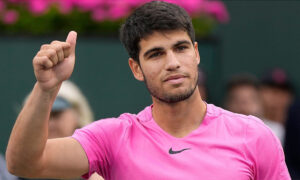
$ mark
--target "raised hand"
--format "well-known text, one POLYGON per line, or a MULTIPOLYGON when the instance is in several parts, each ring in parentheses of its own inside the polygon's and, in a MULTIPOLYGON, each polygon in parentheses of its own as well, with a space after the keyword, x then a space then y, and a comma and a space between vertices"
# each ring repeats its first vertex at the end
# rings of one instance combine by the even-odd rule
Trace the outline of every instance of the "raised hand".
POLYGON ((54 41, 50 44, 46 44, 42 45, 40 51, 36 55, 33 60, 34 73, 39 84, 42 89, 46 91, 50 91, 55 88, 59 86, 62 82, 70 77, 73 71, 75 62, 75 49, 76 45, 77 33, 73 31, 69 32, 69 33, 65 42, 58 41, 54 41))

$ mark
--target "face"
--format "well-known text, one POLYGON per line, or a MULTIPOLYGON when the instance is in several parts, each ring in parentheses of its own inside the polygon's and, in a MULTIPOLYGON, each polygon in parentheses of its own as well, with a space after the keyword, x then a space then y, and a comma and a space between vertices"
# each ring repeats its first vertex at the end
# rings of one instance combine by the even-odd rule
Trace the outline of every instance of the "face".
POLYGON ((71 136, 75 130, 78 126, 78 121, 77 117, 78 117, 76 112, 72 109, 66 109, 66 110, 59 112, 51 112, 50 117, 49 126, 48 133, 49 131, 48 137, 49 139, 53 138, 57 138, 71 136))
POLYGON ((189 98, 194 92, 197 86, 198 66, 200 60, 197 43, 192 43, 187 33, 184 31, 177 30, 179 31, 155 32, 140 41, 140 51, 139 55, 140 65, 132 59, 129 59, 129 65, 136 79, 144 81, 152 97, 160 101, 168 103, 175 103, 189 98))
POLYGON ((263 104, 265 109, 271 111, 284 111, 288 108, 291 103, 292 99, 292 94, 287 91, 277 88, 275 88, 267 86, 263 86, 260 91, 261 93, 263 104))
POLYGON ((229 92, 229 99, 227 105, 228 109, 231 111, 247 115, 251 115, 260 116, 262 112, 261 111, 261 104, 258 90, 253 87, 248 85, 246 85, 242 86, 236 87, 229 92))

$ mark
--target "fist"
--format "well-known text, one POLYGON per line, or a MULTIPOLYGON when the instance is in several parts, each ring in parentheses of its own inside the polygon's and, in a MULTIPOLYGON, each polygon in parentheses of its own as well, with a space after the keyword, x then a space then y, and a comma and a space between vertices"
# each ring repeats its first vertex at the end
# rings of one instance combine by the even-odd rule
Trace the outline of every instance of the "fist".
POLYGON ((33 61, 34 72, 38 83, 43 90, 50 90, 54 88, 59 86, 62 82, 70 77, 73 71, 75 62, 75 49, 77 36, 77 32, 71 31, 68 36, 65 42, 61 41, 53 41, 49 44, 42 45, 39 51, 34 58, 33 61))

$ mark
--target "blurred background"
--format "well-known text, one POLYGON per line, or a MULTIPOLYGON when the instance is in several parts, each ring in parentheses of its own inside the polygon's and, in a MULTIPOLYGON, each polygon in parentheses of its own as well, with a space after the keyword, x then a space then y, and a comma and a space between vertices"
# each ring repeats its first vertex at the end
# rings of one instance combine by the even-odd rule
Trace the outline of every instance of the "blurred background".
MULTIPOLYGON (((6 0, 0 0, 0 57, 1 61, 0 70, 0 112, 1 116, 0 127, 0 153, 4 154, 10 132, 24 99, 30 92, 35 82, 32 65, 32 59, 42 44, 49 43, 53 40, 64 40, 70 29, 78 32, 76 65, 71 80, 77 84, 85 95, 90 104, 96 119, 115 116, 125 112, 137 113, 152 102, 143 83, 136 81, 132 75, 128 66, 128 56, 118 38, 118 28, 125 18, 134 9, 148 0, 6 0)), ((300 61, 300 20, 300 1, 279 0, 257 1, 231 0, 216 1, 204 0, 168 0, 185 8, 193 18, 201 59, 201 86, 205 86, 207 96, 206 101, 228 109, 225 102, 228 98, 228 84, 234 76, 245 74, 249 75, 256 79, 258 90, 258 100, 263 100, 261 92, 263 85, 285 91, 288 95, 274 95, 287 98, 277 103, 286 104, 282 109, 282 113, 274 118, 264 111, 269 107, 262 108, 267 102, 259 102, 261 109, 259 114, 245 113, 258 116, 279 123, 284 129, 288 118, 289 108, 300 94, 300 77, 299 73, 300 61)), ((276 111, 271 108, 269 114, 276 111)), ((242 100, 241 104, 247 104, 242 100)), ((276 104, 274 101, 269 104, 276 104)), ((296 108, 296 113, 300 110, 296 108)))

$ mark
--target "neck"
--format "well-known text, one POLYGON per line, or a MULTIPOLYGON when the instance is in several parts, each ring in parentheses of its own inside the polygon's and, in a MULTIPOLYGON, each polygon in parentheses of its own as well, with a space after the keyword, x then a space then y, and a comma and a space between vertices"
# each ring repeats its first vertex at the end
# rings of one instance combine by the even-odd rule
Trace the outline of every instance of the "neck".
POLYGON ((166 103, 154 98, 153 99, 153 105, 152 114, 154 119, 159 126, 165 131, 171 135, 179 138, 184 137, 194 130, 199 127, 205 115, 206 111, 206 104, 202 100, 198 89, 195 90, 191 97, 183 101, 176 103, 166 103))

